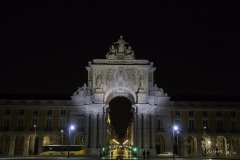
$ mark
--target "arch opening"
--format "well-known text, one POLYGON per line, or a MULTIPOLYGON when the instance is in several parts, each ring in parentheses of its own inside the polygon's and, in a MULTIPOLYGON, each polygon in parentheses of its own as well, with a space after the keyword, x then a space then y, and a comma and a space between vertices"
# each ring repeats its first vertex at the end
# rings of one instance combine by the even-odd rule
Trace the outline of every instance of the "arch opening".
POLYGON ((133 113, 132 102, 127 98, 122 96, 120 97, 115 97, 110 101, 109 106, 110 125, 111 130, 113 137, 114 139, 114 137, 121 143, 122 143, 127 140, 130 142, 131 141, 132 123, 133 117, 133 113))

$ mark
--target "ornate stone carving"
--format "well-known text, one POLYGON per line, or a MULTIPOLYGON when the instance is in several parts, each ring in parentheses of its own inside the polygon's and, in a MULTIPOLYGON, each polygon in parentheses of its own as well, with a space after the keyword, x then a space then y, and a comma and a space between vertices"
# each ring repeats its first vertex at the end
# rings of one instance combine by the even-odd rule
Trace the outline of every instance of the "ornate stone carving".
POLYGON ((158 88, 157 84, 155 84, 150 90, 150 95, 158 97, 168 97, 167 93, 164 93, 163 89, 162 88, 158 88))
POLYGON ((97 75, 96 80, 96 89, 101 89, 102 87, 102 76, 101 75, 97 75))
POLYGON ((139 88, 142 89, 144 88, 144 79, 143 75, 140 75, 139 82, 139 88))
POLYGON ((109 59, 114 59, 112 60, 119 59, 132 59, 136 58, 134 56, 134 51, 133 51, 131 46, 128 44, 130 43, 128 43, 123 40, 123 36, 120 36, 120 39, 112 45, 109 47, 109 51, 106 55, 106 58, 109 59))
POLYGON ((76 96, 84 96, 91 95, 91 91, 87 86, 85 82, 84 85, 84 86, 77 88, 79 89, 75 92, 74 93, 73 95, 76 96))

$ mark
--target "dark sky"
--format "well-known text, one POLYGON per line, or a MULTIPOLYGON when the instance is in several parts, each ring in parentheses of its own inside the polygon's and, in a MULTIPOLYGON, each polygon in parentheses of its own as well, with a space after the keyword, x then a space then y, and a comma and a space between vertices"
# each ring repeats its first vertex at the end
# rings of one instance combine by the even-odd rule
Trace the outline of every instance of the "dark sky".
POLYGON ((47 3, 24 3, 20 1, 16 3, 10 2, 1 5, 1 26, 0 91, 0 95, 70 95, 87 80, 87 72, 85 67, 91 59, 104 58, 110 44, 118 40, 119 35, 124 35, 124 39, 133 47, 137 59, 148 59, 154 62, 157 69, 155 73, 155 82, 171 96, 178 95, 208 95, 231 96, 240 96, 239 56, 240 52, 239 12, 238 5, 231 2, 217 3, 189 3, 174 1, 167 1, 156 3, 137 3, 120 1, 100 3, 90 3, 66 1, 51 1, 47 3))

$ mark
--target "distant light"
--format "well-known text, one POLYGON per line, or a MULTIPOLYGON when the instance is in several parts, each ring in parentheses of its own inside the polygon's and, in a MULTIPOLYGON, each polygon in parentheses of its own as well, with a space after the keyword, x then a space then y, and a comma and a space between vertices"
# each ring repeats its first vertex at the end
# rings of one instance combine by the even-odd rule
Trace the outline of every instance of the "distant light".
POLYGON ((127 139, 124 143, 123 141, 123 144, 127 143, 128 141, 127 139))
POLYGON ((62 133, 65 131, 61 130, 61 134, 62 133))
POLYGON ((116 139, 111 139, 116 143, 118 144, 120 143, 115 140, 116 139))
POLYGON ((133 151, 135 151, 136 153, 137 150, 136 146, 135 148, 134 146, 133 151))
POLYGON ((75 130, 75 126, 73 125, 71 125, 70 128, 70 130, 75 130))
POLYGON ((208 144, 211 144, 211 141, 208 141, 208 144))
POLYGON ((176 132, 178 130, 178 126, 174 125, 173 128, 176 132))
POLYGON ((34 124, 34 128, 36 128, 36 124, 34 124))

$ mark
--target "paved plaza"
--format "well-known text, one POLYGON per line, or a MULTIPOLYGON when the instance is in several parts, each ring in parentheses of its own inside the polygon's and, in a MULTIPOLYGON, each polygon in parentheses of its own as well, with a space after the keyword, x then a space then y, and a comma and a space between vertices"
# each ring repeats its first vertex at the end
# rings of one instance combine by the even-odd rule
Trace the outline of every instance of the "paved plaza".
MULTIPOLYGON (((115 158, 103 157, 105 158, 95 157, 68 157, 70 158, 64 157, 2 157, 0 160, 102 160, 109 160, 113 159, 117 160, 121 160, 121 158, 113 157, 115 158)), ((190 158, 174 158, 174 160, 211 160, 216 159, 222 160, 220 159, 229 160, 240 160, 240 158, 211 158, 197 157, 194 157, 190 158)), ((149 158, 145 158, 145 160, 163 160, 163 159, 168 160, 172 160, 173 158, 174 157, 169 157, 165 158, 161 157, 153 157, 149 158)), ((122 158, 125 160, 144 160, 143 158, 122 158)))

